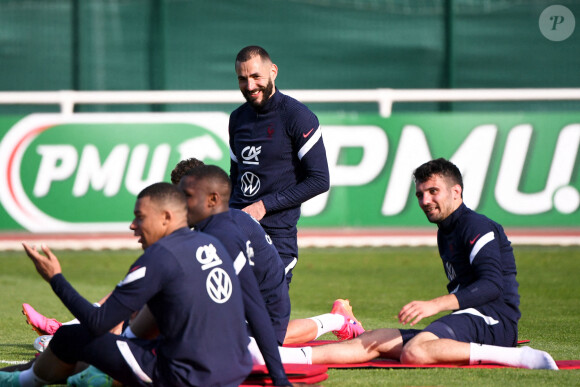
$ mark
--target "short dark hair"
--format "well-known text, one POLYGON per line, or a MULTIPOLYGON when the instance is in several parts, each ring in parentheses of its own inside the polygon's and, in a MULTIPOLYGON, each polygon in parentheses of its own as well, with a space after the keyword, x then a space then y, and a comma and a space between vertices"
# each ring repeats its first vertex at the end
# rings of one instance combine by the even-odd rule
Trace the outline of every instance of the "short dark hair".
POLYGON ((245 62, 256 56, 261 56, 262 60, 266 60, 271 61, 270 55, 268 53, 265 49, 259 46, 252 45, 245 47, 237 54, 236 58, 236 62, 245 62))
POLYGON ((171 182, 176 185, 177 185, 183 176, 190 170, 196 167, 204 165, 204 162, 198 159, 194 158, 188 158, 190 159, 181 160, 174 168, 171 173, 171 182))
POLYGON ((208 179, 209 180, 213 180, 219 184, 223 185, 227 192, 221 193, 224 195, 228 194, 226 199, 230 198, 232 186, 231 181, 227 173, 221 168, 215 165, 203 165, 192 169, 187 172, 184 176, 191 176, 197 179, 202 180, 208 179))
POLYGON ((185 195, 177 186, 166 182, 162 182, 158 183, 155 183, 145 188, 138 194, 137 199, 141 199, 148 196, 154 202, 167 204, 174 204, 178 207, 183 207, 187 212, 187 203, 185 195))
POLYGON ((422 183, 428 180, 434 175, 439 175, 451 180, 452 183, 460 185, 463 193, 463 181, 461 173, 456 165, 449 161, 443 158, 438 158, 425 163, 418 167, 413 173, 415 183, 422 183))

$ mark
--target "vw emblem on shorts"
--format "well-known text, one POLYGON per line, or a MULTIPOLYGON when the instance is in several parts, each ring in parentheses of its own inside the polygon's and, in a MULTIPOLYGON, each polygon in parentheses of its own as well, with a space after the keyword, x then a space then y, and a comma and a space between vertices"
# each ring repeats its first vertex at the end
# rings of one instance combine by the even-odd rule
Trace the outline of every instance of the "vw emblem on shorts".
POLYGON ((213 301, 220 304, 227 302, 231 296, 232 292, 232 283, 230 278, 226 271, 221 268, 214 268, 209 274, 206 281, 206 287, 208 294, 213 301))
POLYGON ((250 197, 255 195, 259 191, 260 187, 260 180, 257 175, 250 172, 245 172, 241 178, 241 186, 242 192, 246 197, 250 197))

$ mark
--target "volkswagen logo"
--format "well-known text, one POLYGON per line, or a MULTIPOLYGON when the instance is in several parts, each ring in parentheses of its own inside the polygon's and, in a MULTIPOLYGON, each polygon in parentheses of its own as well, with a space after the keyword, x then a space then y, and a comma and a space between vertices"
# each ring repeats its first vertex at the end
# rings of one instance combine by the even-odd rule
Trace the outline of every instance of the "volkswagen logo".
POLYGON ((245 172, 241 178, 241 188, 244 196, 249 197, 253 196, 259 191, 260 187, 260 180, 258 176, 250 172, 245 172))

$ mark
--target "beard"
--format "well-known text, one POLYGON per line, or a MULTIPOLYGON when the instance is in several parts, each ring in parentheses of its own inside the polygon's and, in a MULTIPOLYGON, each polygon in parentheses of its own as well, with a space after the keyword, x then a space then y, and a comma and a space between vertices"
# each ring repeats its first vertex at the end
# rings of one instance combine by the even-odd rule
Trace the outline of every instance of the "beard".
POLYGON ((445 217, 440 210, 436 212, 432 212, 425 209, 423 209, 424 212, 429 222, 434 224, 438 224, 445 219, 445 217))
POLYGON ((259 102, 252 98, 251 93, 256 90, 249 91, 247 90, 243 91, 243 95, 246 100, 252 107, 256 109, 260 109, 267 103, 271 96, 274 88, 273 84, 272 79, 268 79, 268 84, 264 87, 256 89, 262 92, 263 99, 259 102))

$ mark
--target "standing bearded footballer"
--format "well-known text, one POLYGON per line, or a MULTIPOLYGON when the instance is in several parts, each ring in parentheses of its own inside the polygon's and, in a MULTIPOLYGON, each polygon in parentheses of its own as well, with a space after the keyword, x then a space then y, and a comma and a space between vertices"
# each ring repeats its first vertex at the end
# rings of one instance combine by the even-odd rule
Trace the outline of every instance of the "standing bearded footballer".
POLYGON ((231 157, 230 175, 233 185, 230 207, 244 210, 258 220, 271 238, 285 265, 287 283, 291 282, 292 270, 298 261, 297 228, 301 203, 329 190, 329 174, 326 153, 317 117, 306 106, 294 99, 281 93, 275 86, 278 69, 264 49, 257 46, 248 46, 238 53, 235 64, 239 87, 247 102, 234 111, 230 116, 229 129, 229 141, 231 157))

